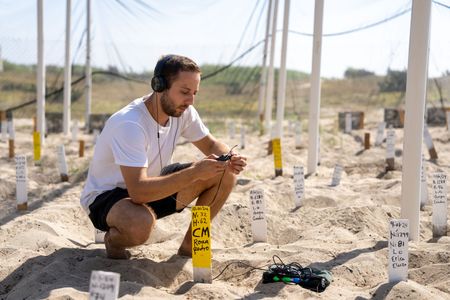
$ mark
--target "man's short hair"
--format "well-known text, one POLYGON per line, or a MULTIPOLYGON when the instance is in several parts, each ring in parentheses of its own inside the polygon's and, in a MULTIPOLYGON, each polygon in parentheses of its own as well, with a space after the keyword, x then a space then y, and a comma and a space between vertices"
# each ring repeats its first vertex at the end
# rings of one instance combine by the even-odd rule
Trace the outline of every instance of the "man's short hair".
POLYGON ((164 78, 167 84, 167 89, 169 89, 176 78, 179 74, 179 72, 189 72, 202 73, 199 67, 193 60, 189 58, 184 56, 176 55, 170 54, 172 55, 165 55, 160 58, 157 63, 154 70, 154 76, 160 76, 164 78))

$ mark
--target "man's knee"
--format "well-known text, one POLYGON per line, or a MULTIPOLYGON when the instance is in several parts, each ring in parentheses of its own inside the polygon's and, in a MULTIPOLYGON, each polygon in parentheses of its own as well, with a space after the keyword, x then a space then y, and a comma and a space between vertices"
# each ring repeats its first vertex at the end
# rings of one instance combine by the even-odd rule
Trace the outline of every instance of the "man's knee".
POLYGON ((144 214, 137 216, 130 221, 129 226, 126 233, 128 236, 129 242, 134 246, 140 245, 145 243, 148 239, 155 225, 156 219, 153 213, 148 214, 144 214))
POLYGON ((237 175, 231 172, 225 172, 224 177, 223 175, 222 183, 223 185, 228 187, 231 189, 236 185, 237 177, 237 175))

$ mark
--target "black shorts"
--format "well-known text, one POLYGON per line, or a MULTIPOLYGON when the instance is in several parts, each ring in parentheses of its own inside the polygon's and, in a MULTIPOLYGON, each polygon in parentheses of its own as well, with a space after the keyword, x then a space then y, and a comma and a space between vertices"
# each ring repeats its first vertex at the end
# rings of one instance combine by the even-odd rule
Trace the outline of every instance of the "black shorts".
MULTIPOLYGON (((108 231, 109 227, 106 221, 107 216, 110 210, 115 203, 125 198, 130 198, 127 189, 117 187, 115 189, 104 192, 95 198, 94 202, 89 207, 90 212, 89 216, 95 228, 104 231, 108 231)), ((177 193, 174 194, 159 200, 147 203, 147 205, 153 209, 158 219, 159 219, 177 212, 181 212, 184 208, 177 210, 176 207, 176 201, 177 193)), ((178 163, 174 163, 163 168, 160 174, 163 175, 173 173, 186 168, 192 165, 192 163, 186 163, 182 164, 178 163)))

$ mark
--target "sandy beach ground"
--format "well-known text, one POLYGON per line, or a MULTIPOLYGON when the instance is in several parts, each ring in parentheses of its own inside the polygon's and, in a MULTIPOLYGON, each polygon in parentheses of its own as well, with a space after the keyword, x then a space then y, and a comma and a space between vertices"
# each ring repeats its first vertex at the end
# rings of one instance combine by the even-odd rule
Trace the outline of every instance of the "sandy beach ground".
MULTIPOLYGON (((420 240, 409 244, 409 262, 408 281, 395 284, 388 284, 388 227, 390 218, 400 218, 403 130, 396 128, 397 142, 396 170, 379 178, 385 167, 386 143, 379 147, 373 147, 377 124, 383 119, 382 110, 366 114, 365 129, 343 134, 337 130, 337 111, 322 110, 321 129, 321 162, 316 174, 305 180, 305 197, 302 207, 295 209, 292 173, 294 165, 307 166, 307 134, 305 125, 302 135, 303 149, 295 149, 294 134, 285 127, 285 135, 282 141, 283 176, 274 178, 273 156, 267 155, 268 137, 247 130, 246 148, 238 151, 248 157, 248 168, 239 177, 239 182, 222 210, 212 224, 212 276, 217 276, 229 263, 240 261, 252 266, 267 268, 275 254, 286 263, 296 262, 304 266, 312 266, 329 270, 333 273, 333 283, 321 294, 297 286, 280 283, 262 284, 262 272, 241 264, 232 264, 211 284, 194 284, 192 280, 192 260, 175 255, 190 220, 190 212, 187 208, 181 213, 158 220, 156 230, 145 245, 130 249, 133 256, 130 260, 112 260, 105 257, 104 244, 94 244, 94 229, 78 202, 93 149, 93 136, 79 135, 86 140, 85 158, 78 158, 78 144, 60 134, 49 134, 40 167, 33 164, 31 119, 16 119, 16 154, 26 154, 28 159, 28 212, 17 212, 15 200, 15 161, 8 158, 8 144, 4 141, 0 142, 0 299, 88 299, 90 271, 100 270, 120 273, 120 299, 261 299, 265 298, 300 299, 450 299, 450 236, 432 239, 432 209, 429 203, 420 213, 420 240), (250 189, 259 188, 264 190, 268 225, 268 243, 253 243, 251 229, 250 208, 250 189), (65 144, 70 181, 61 183, 57 165, 57 145, 65 144), (335 187, 330 186, 333 169, 337 162, 345 167, 340 185, 335 187), (366 131, 371 133, 372 148, 365 151, 356 137, 362 137, 366 131)), ((437 163, 431 162, 424 146, 425 166, 428 177, 428 192, 431 199, 431 174, 440 169, 450 175, 450 135, 445 127, 431 127, 430 131, 439 157, 437 163)), ((201 153, 188 143, 177 146, 173 161, 185 162, 202 158, 201 153)), ((217 135, 230 145, 241 144, 238 130, 233 140, 227 135, 217 135)))

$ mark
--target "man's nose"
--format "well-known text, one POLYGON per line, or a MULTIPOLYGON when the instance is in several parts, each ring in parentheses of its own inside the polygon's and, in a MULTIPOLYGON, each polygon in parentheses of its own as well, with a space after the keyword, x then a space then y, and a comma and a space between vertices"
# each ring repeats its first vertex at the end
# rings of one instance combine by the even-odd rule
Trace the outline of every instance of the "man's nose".
POLYGON ((185 101, 187 105, 193 105, 195 100, 194 101, 195 97, 194 95, 191 95, 187 97, 185 101))

